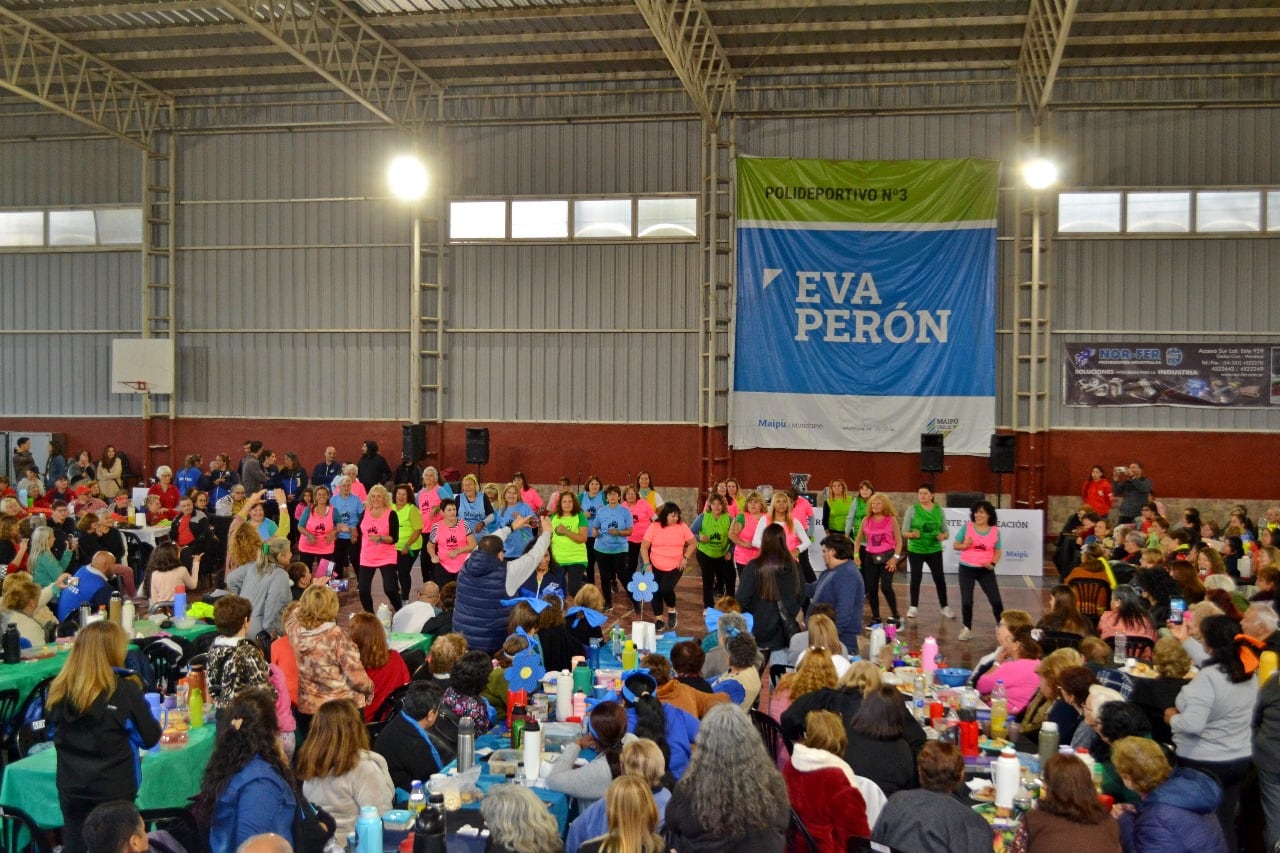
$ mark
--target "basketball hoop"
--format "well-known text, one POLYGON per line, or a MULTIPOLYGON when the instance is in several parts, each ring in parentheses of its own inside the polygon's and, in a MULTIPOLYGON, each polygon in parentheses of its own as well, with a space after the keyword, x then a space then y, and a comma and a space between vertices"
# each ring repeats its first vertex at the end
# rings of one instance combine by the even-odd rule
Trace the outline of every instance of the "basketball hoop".
POLYGON ((148 382, 144 380, 126 380, 118 383, 131 389, 133 393, 142 394, 146 394, 148 391, 148 382))

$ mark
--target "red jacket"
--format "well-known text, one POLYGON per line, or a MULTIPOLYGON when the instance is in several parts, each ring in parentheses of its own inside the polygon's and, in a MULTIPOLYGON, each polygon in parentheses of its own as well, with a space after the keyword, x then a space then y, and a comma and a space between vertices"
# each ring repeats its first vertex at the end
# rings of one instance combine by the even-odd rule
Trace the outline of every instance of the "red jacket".
POLYGON ((783 770, 791 805, 813 838, 820 853, 844 853, 851 837, 869 838, 871 833, 866 814, 866 804, 860 792, 851 785, 842 770, 832 767, 805 772, 795 769, 789 759, 783 770))
POLYGON ((1113 491, 1111 483, 1106 478, 1098 480, 1087 480, 1082 487, 1082 501, 1094 509, 1100 516, 1104 517, 1108 515, 1113 502, 1113 491))

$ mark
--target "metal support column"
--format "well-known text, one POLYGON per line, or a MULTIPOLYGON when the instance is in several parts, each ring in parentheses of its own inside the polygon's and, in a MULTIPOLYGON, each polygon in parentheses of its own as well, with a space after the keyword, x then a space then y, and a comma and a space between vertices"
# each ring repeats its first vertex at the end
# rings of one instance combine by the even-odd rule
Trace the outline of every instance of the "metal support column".
POLYGON ((730 474, 731 454, 727 435, 730 380, 731 323, 734 311, 734 285, 736 260, 734 198, 735 121, 731 116, 721 120, 717 128, 704 123, 702 178, 700 244, 702 259, 702 275, 699 421, 702 437, 703 483, 707 485, 730 474))
MULTIPOLYGON (((175 263, 176 177, 176 133, 156 132, 143 150, 142 187, 143 211, 141 336, 145 339, 175 339, 174 280, 175 263)), ((167 462, 172 441, 174 409, 174 395, 152 395, 146 391, 144 398, 145 471, 149 474, 154 468, 155 457, 163 457, 167 462)))
MULTIPOLYGON (((1045 462, 1051 388, 1050 363, 1051 329, 1051 288, 1049 280, 1051 242, 1046 222, 1053 193, 1028 189, 1019 176, 1014 185, 1014 236, 1015 251, 1011 273, 1013 305, 1013 330, 1011 348, 1012 405, 1011 427, 1019 436, 1018 463, 1014 486, 1014 507, 1037 508, 1046 506, 1045 462)), ((1026 159, 1040 155, 1049 114, 1046 110, 1025 136, 1020 132, 1025 114, 1019 113, 1020 152, 1026 159)))

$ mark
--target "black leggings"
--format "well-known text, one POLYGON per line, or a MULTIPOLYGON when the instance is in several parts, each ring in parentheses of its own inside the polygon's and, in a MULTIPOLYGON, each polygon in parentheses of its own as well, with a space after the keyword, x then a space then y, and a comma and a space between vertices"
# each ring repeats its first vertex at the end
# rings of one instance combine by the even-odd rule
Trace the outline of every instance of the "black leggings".
POLYGON ((411 550, 406 553, 398 553, 397 558, 396 570, 400 597, 404 602, 409 600, 412 587, 412 571, 413 563, 421 552, 411 550))
POLYGON ((121 799, 136 800, 136 793, 120 792, 113 792, 113 795, 98 799, 88 799, 59 795, 59 803, 63 816, 63 853, 93 853, 88 851, 83 838, 83 826, 87 818, 94 808, 102 803, 121 799))
POLYGON ((880 605, 877 587, 883 593, 894 619, 899 617, 896 595, 893 586, 893 573, 889 571, 887 561, 882 565, 877 566, 864 546, 860 553, 861 566, 867 598, 871 608, 873 621, 880 621, 880 605))
POLYGON ((919 604, 919 593, 924 565, 928 566, 935 585, 940 607, 948 607, 947 589, 944 574, 942 553, 938 551, 930 554, 922 554, 908 553, 910 573, 910 605, 915 608, 919 604))
POLYGON ((969 566, 962 563, 959 567, 959 582, 961 597, 963 627, 971 629, 973 618, 974 584, 980 585, 992 608, 995 621, 999 623, 1003 610, 1003 605, 994 570, 969 566))
POLYGON ((374 613, 372 593, 373 580, 375 572, 380 573, 382 578, 383 588, 393 610, 400 610, 402 602, 398 587, 397 572, 397 563, 373 567, 357 566, 357 574, 360 600, 365 612, 374 613))
POLYGON ((334 555, 333 559, 336 567, 336 576, 340 578, 346 577, 346 567, 349 563, 355 569, 359 570, 359 546, 348 539, 337 538, 334 543, 334 555))
POLYGON ((704 606, 709 608, 714 606, 714 591, 716 587, 724 587, 724 595, 732 596, 734 592, 736 579, 736 572, 733 564, 727 555, 720 557, 710 557, 698 549, 695 553, 701 571, 704 606))
MULTIPOLYGON (((627 564, 628 577, 626 582, 630 581, 630 575, 634 575, 638 568, 640 555, 641 543, 628 541, 627 564)), ((625 587, 626 583, 621 584, 625 587)))
POLYGON ((658 587, 657 591, 652 601, 655 616, 661 616, 664 611, 664 605, 674 611, 676 606, 676 589, 683 574, 683 569, 675 569, 668 571, 655 569, 653 573, 658 587))
POLYGON ((562 570, 565 580, 565 591, 568 598, 573 598, 587 581, 594 582, 594 577, 590 575, 589 565, 579 564, 564 565, 556 564, 562 570))
POLYGON ((596 552, 596 558, 600 572, 600 588, 603 594, 607 605, 611 606, 613 598, 613 588, 615 583, 625 588, 630 579, 625 573, 627 568, 627 552, 613 553, 596 552))
POLYGON ((334 560, 334 554, 332 551, 326 554, 317 554, 301 552, 297 553, 297 559, 305 564, 310 569, 314 571, 316 563, 320 560, 334 560))

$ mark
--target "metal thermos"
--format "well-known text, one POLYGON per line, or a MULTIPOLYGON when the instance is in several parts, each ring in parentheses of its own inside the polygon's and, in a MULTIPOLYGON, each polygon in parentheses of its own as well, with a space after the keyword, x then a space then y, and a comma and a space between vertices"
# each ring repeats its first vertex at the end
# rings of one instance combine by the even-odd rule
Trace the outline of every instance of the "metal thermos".
POLYGON ((458 722, 457 768, 460 773, 465 772, 474 766, 475 750, 475 740, 474 721, 469 717, 465 716, 458 722))

